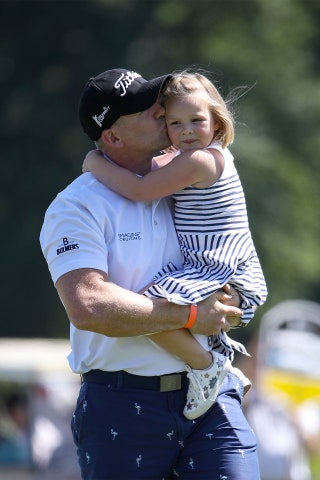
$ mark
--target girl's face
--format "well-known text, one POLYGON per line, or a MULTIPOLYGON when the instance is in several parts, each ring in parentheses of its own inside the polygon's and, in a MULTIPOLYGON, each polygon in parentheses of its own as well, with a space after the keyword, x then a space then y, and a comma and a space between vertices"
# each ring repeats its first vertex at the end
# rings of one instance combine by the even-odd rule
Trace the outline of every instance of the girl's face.
POLYGON ((219 124, 215 121, 211 112, 209 109, 208 102, 197 93, 182 97, 170 97, 165 99, 165 103, 166 121, 168 130, 168 134, 173 145, 177 148, 182 151, 207 147, 212 142, 215 132, 219 128, 219 124))

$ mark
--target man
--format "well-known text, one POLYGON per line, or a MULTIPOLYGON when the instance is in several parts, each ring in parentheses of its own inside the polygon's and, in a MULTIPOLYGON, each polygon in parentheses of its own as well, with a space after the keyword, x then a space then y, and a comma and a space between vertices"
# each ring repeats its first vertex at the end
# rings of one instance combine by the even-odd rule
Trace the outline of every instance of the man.
MULTIPOLYGON (((217 401, 206 415, 194 421, 187 420, 182 414, 187 388, 187 380, 182 361, 154 344, 151 333, 190 327, 195 334, 211 335, 238 323, 241 312, 230 295, 219 292, 200 303, 197 308, 172 304, 165 300, 149 298, 139 294, 161 268, 171 261, 180 267, 182 260, 167 198, 147 203, 130 201, 108 190, 89 173, 84 173, 59 194, 47 211, 41 234, 41 243, 52 277, 71 323, 71 352, 69 359, 71 370, 82 375, 83 381, 72 425, 83 480, 146 479, 178 478, 202 480, 216 478, 255 480, 259 478, 256 455, 256 442, 240 408, 242 389, 238 378, 230 374, 223 384, 217 401)), ((157 166, 153 156, 169 145, 160 93, 167 76, 146 81, 138 73, 122 69, 108 70, 89 80, 81 95, 79 110, 82 127, 108 159, 140 175, 157 166)))

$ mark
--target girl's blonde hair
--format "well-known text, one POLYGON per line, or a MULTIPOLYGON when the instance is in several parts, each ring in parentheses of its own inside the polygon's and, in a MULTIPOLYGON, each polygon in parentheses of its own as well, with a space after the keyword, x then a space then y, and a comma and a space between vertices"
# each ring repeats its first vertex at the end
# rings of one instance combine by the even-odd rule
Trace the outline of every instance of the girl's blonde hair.
POLYGON ((162 92, 165 100, 166 97, 185 96, 192 94, 199 94, 200 96, 204 94, 204 98, 208 103, 209 108, 215 120, 220 125, 214 136, 214 140, 219 140, 224 148, 233 143, 234 137, 234 118, 226 103, 217 89, 209 79, 200 73, 193 73, 186 71, 178 73, 174 73, 172 77, 166 83, 162 92))

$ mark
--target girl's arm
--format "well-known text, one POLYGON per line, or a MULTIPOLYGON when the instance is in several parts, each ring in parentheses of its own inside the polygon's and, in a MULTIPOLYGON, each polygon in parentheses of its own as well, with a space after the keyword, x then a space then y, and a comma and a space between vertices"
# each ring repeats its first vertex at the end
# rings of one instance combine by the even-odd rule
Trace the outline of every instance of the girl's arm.
POLYGON ((129 199, 135 201, 145 201, 152 200, 170 195, 177 191, 192 185, 199 188, 205 188, 215 183, 220 176, 223 170, 224 164, 223 156, 216 150, 213 149, 209 150, 191 150, 180 154, 166 165, 156 170, 154 170, 141 177, 126 169, 112 163, 105 159, 102 154, 97 151, 90 151, 85 158, 83 166, 83 171, 89 171, 101 182, 112 190, 129 199))

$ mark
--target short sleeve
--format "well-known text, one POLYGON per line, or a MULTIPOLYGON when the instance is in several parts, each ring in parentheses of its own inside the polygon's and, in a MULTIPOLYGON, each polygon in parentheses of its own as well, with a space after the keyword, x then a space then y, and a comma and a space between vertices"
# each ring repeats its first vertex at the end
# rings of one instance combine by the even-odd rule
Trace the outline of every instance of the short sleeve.
POLYGON ((108 273, 107 261, 108 259, 108 254, 104 231, 105 225, 102 218, 93 215, 92 211, 77 199, 73 198, 66 198, 58 196, 47 210, 40 236, 40 242, 43 253, 47 261, 49 270, 54 284, 59 277, 68 272, 76 269, 85 268, 93 268, 101 270, 108 273))

